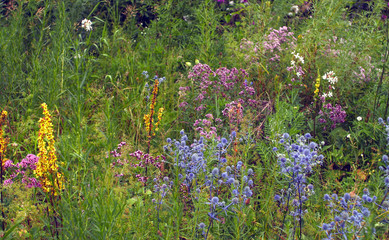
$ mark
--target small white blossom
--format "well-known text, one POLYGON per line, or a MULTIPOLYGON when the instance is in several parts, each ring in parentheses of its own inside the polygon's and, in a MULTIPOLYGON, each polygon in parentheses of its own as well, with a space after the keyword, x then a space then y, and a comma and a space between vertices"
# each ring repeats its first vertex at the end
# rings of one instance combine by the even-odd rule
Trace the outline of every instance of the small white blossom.
POLYGON ((293 5, 290 10, 294 12, 296 15, 299 11, 299 7, 297 5, 293 5))
POLYGON ((360 116, 358 116, 357 119, 357 121, 362 121, 362 117, 360 116))
POLYGON ((304 64, 304 58, 303 57, 298 54, 300 53, 295 53, 295 51, 292 52, 292 53, 297 60, 303 64, 304 64))
POLYGON ((229 4, 229 5, 233 6, 234 5, 234 1, 230 1, 229 4))
POLYGON ((87 31, 88 31, 92 30, 92 24, 93 24, 90 20, 86 19, 84 19, 83 21, 82 19, 81 26, 81 27, 85 29, 87 31))

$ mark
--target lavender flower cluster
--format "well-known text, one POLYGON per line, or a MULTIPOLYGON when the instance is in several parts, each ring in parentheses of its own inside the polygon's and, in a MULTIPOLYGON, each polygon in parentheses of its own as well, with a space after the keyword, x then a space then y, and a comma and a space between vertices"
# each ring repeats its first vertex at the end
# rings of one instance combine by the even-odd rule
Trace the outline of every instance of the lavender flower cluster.
POLYGON ((167 139, 167 145, 163 147, 169 154, 173 160, 172 164, 179 169, 178 179, 188 188, 187 192, 192 196, 194 200, 199 200, 200 193, 204 190, 209 193, 208 201, 204 203, 209 205, 208 217, 210 218, 210 222, 207 233, 204 229, 206 225, 201 222, 198 227, 206 239, 208 234, 209 228, 212 224, 212 221, 221 221, 219 216, 223 213, 227 215, 229 211, 233 211, 232 206, 243 206, 249 202, 248 199, 252 197, 253 193, 251 189, 254 185, 252 178, 255 172, 251 169, 245 170, 244 162, 238 161, 236 165, 227 165, 227 160, 225 157, 229 148, 236 137, 236 132, 232 132, 228 139, 224 138, 220 140, 214 139, 207 141, 203 136, 198 140, 194 140, 192 144, 188 144, 188 137, 182 129, 180 140, 175 140, 167 139), (225 191, 220 190, 225 189, 229 194, 225 195, 225 191), (224 200, 225 196, 228 199, 224 200))
MULTIPOLYGON (((120 144, 119 142, 117 149, 114 150, 110 152, 110 154, 113 159, 111 165, 112 168, 117 167, 122 167, 128 164, 132 167, 135 168, 139 168, 144 169, 149 166, 153 166, 158 169, 162 170, 163 166, 163 165, 162 161, 166 158, 165 157, 161 155, 161 156, 154 157, 151 155, 138 150, 134 152, 129 154, 130 157, 134 157, 136 158, 138 162, 134 164, 135 163, 130 163, 130 165, 128 159, 122 159, 121 157, 122 155, 121 151, 122 147, 126 145, 126 142, 121 142, 120 144)), ((136 174, 136 178, 137 178, 139 182, 146 183, 149 177, 145 176, 141 174, 136 174)), ((123 172, 115 175, 116 177, 120 177, 124 176, 123 172)), ((107 157, 108 159, 108 154, 107 157)))
POLYGON ((302 136, 297 135, 297 139, 294 142, 286 132, 280 138, 279 142, 284 147, 283 151, 274 148, 273 150, 277 152, 278 163, 281 169, 281 174, 285 176, 289 181, 287 189, 282 189, 280 194, 275 195, 275 201, 284 206, 297 221, 300 221, 308 210, 304 210, 303 204, 307 201, 310 195, 314 194, 314 189, 313 185, 307 183, 307 175, 312 173, 315 166, 322 164, 324 157, 318 154, 319 145, 312 141, 311 140, 312 136, 308 133, 302 136), (291 200, 291 210, 289 209, 290 205, 291 200))
POLYGON ((36 156, 32 154, 28 154, 21 162, 15 164, 10 160, 6 161, 4 165, 4 168, 8 171, 6 172, 10 172, 10 178, 5 180, 4 183, 5 186, 13 184, 13 180, 17 178, 19 176, 22 178, 22 182, 27 188, 31 188, 36 187, 40 188, 41 186, 40 182, 34 177, 30 177, 28 173, 31 172, 36 169, 36 165, 39 160, 40 159, 36 156))
MULTIPOLYGON (((254 98, 255 91, 252 86, 247 84, 247 80, 248 74, 243 68, 239 70, 235 68, 229 69, 222 67, 214 71, 207 65, 199 63, 194 66, 192 70, 187 77, 193 81, 196 94, 193 100, 195 104, 195 111, 201 111, 207 108, 207 103, 210 102, 214 103, 215 97, 230 100, 232 97, 239 96, 238 101, 243 105, 249 105, 253 107, 257 104, 254 98)), ((186 99, 188 95, 184 93, 191 89, 187 87, 181 87, 180 90, 185 100, 180 103, 180 107, 188 107, 188 101, 193 99, 186 99)))
POLYGON ((274 62, 275 61, 280 61, 280 57, 279 54, 285 50, 292 49, 296 48, 296 43, 297 39, 294 37, 294 33, 289 31, 288 27, 284 26, 277 29, 269 29, 272 31, 266 36, 265 37, 265 41, 263 42, 263 46, 265 51, 265 55, 267 53, 275 54, 269 60, 274 62))
MULTIPOLYGON (((330 103, 324 105, 322 110, 320 110, 319 115, 320 115, 319 122, 323 124, 328 123, 326 122, 331 121, 330 123, 331 129, 335 129, 338 124, 345 122, 346 116, 346 112, 342 109, 341 105, 337 104, 334 106, 330 103)), ((326 130, 326 126, 324 126, 324 130, 326 130)))
POLYGON ((328 202, 327 206, 330 209, 333 216, 333 220, 329 223, 323 223, 321 227, 322 230, 325 231, 327 238, 324 239, 329 240, 336 239, 337 235, 346 239, 351 236, 352 239, 360 239, 361 235, 365 229, 367 219, 370 215, 370 209, 365 205, 373 203, 377 200, 376 196, 370 197, 369 191, 366 189, 364 189, 362 198, 355 194, 354 192, 350 193, 345 193, 344 196, 339 198, 337 194, 332 194, 332 197, 325 193, 324 201, 328 202))

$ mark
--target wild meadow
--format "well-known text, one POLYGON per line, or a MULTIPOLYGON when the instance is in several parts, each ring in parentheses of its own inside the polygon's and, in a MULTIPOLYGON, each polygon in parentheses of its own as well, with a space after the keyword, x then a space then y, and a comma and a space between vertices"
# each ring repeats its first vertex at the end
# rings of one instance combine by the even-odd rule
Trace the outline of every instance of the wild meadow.
POLYGON ((236 0, 232 1, 222 0, 82 0, 52 1, 4 0, 0 4, 0 239, 182 239, 389 239, 389 85, 388 76, 389 34, 389 4, 387 0, 236 0))

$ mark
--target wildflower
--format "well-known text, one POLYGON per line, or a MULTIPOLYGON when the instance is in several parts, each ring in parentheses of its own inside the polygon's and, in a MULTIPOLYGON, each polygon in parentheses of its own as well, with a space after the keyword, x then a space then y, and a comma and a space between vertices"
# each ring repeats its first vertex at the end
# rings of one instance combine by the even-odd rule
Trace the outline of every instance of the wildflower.
POLYGON ((191 67, 192 66, 191 62, 187 62, 184 64, 188 67, 191 67))
POLYGON ((81 23, 81 27, 85 29, 87 31, 93 30, 92 29, 92 25, 93 23, 89 20, 87 19, 83 19, 81 23))
POLYGON ((320 77, 320 73, 318 73, 318 76, 316 80, 314 95, 316 97, 318 96, 320 85, 320 79, 321 81, 320 77))
POLYGON ((53 134, 53 125, 51 119, 51 115, 48 110, 45 102, 41 106, 43 110, 44 117, 39 120, 40 126, 38 137, 38 144, 39 152, 38 156, 39 160, 34 171, 34 172, 42 186, 43 190, 57 196, 57 191, 63 189, 63 179, 62 175, 58 171, 57 159, 55 145, 54 147, 55 142, 53 134))
MULTIPOLYGON (((159 129, 158 127, 161 122, 164 109, 165 108, 160 108, 158 112, 158 120, 156 124, 155 125, 155 131, 158 131, 159 129)), ((152 134, 155 135, 155 133, 152 134)))
MULTIPOLYGON (((160 82, 165 80, 164 78, 160 78, 159 80, 157 76, 154 77, 155 80, 152 92, 152 99, 150 104, 149 113, 144 115, 145 129, 146 127, 147 136, 148 148, 150 145, 150 141, 153 135, 154 136, 155 136, 155 132, 159 130, 158 126, 160 125, 162 119, 162 115, 164 110, 164 108, 159 108, 157 119, 158 119, 157 124, 156 122, 154 126, 154 118, 155 108, 158 92, 160 82)), ((147 78, 149 77, 147 71, 143 71, 142 74, 147 78)))
POLYGON ((296 15, 299 11, 299 7, 297 5, 293 5, 290 10, 294 12, 296 15))
POLYGON ((7 139, 5 139, 3 135, 4 135, 4 131, 2 127, 3 127, 5 121, 8 114, 7 111, 3 110, 0 116, 0 155, 1 167, 5 165, 4 164, 7 160, 5 157, 6 150, 7 144, 7 139))
POLYGON ((360 116, 359 115, 356 119, 358 120, 356 121, 362 121, 362 117, 360 116))

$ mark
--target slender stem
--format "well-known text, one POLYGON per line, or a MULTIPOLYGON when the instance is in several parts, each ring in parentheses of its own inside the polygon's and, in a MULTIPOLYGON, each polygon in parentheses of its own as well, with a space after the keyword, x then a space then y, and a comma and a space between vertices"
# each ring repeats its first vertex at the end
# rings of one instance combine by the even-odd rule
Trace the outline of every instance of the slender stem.
MULTIPOLYGON (((282 223, 281 229, 282 231, 284 226, 287 213, 289 210, 290 193, 289 189, 291 184, 291 183, 290 181, 288 185, 288 191, 287 189, 288 193, 287 202, 286 210, 284 214, 283 222, 282 223)), ((279 240, 281 237, 281 235, 279 235, 279 240)))
POLYGON ((211 219, 211 221, 209 225, 205 236, 204 237, 205 240, 206 240, 211 227, 213 223, 213 219, 211 219))
POLYGON ((299 222, 300 228, 299 239, 301 239, 302 231, 302 204, 301 195, 301 191, 299 183, 297 184, 298 188, 299 200, 300 204, 299 209, 300 207, 299 212, 299 222))

